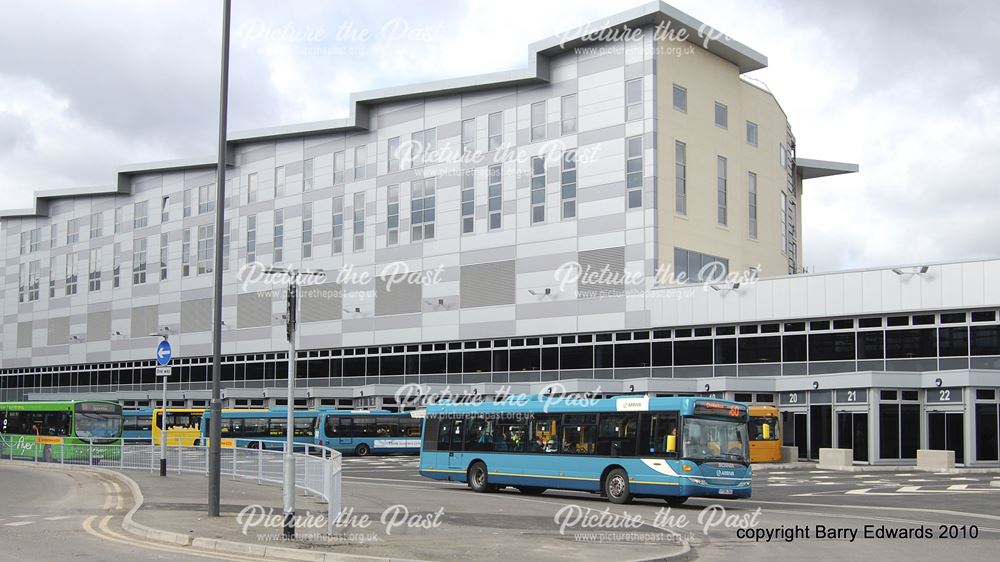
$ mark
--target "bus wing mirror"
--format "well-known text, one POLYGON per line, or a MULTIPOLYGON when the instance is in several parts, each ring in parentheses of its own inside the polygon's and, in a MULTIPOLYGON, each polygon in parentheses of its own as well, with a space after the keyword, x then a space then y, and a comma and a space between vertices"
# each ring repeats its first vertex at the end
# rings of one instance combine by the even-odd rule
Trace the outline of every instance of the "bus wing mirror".
POLYGON ((670 453, 676 452, 676 435, 668 435, 666 441, 666 452, 672 452, 670 453))
POLYGON ((769 424, 766 423, 762 425, 763 440, 769 440, 770 438, 771 431, 769 430, 771 429, 769 424))

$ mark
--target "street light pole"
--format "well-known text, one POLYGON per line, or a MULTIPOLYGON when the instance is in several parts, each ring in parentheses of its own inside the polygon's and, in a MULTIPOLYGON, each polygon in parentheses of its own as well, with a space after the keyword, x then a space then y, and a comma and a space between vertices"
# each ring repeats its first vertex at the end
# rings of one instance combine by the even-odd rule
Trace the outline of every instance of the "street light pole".
MULTIPOLYGON (((168 376, 163 376, 163 388, 161 406, 161 417, 160 421, 161 433, 160 460, 160 476, 163 477, 167 476, 167 452, 166 448, 168 432, 167 423, 167 388, 168 376)), ((165 334, 163 337, 164 341, 168 340, 165 334)))
POLYGON ((225 211, 225 170, 227 158, 227 119, 229 52, 231 0, 223 0, 223 5, 220 83, 216 192, 215 254, 214 259, 213 291, 212 386, 212 394, 210 406, 208 492, 208 515, 212 517, 220 516, 221 490, 221 359, 222 337, 223 232, 225 211))

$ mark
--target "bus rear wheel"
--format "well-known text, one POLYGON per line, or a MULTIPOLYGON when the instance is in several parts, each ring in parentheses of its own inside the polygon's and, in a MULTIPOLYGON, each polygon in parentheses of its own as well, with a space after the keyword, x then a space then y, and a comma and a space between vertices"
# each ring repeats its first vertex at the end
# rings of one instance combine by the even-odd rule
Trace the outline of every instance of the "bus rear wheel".
POLYGON ((629 479, 626 471, 620 468, 615 468, 608 472, 604 480, 604 491, 610 502, 617 504, 625 504, 630 503, 632 499, 632 495, 629 489, 629 479))
POLYGON ((543 487, 527 486, 516 487, 520 492, 526 495, 539 495, 545 492, 548 489, 543 487))
POLYGON ((362 457, 366 456, 370 454, 370 448, 367 444, 361 443, 356 447, 354 452, 356 456, 362 457))
POLYGON ((475 462, 469 467, 467 475, 467 481, 470 488, 474 491, 480 493, 496 491, 497 486, 488 484, 489 477, 487 468, 485 464, 481 462, 475 462))
POLYGON ((688 496, 669 496, 664 498, 665 502, 670 506, 678 506, 684 504, 688 500, 688 496))

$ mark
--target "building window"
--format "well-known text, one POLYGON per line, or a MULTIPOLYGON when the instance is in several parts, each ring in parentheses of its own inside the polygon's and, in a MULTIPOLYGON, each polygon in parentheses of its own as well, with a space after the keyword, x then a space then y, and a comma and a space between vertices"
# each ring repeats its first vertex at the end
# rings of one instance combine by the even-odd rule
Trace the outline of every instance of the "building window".
MULTIPOLYGON (((302 186, 304 191, 308 191, 312 189, 314 184, 313 180, 314 176, 314 162, 312 158, 310 158, 303 161, 303 168, 302 172, 303 182, 302 186)), ((356 170, 354 174, 358 174, 356 170)))
POLYGON ((498 112, 488 115, 488 150, 492 151, 500 147, 503 143, 502 116, 502 112, 498 112))
POLYGON ((561 163, 561 205, 562 219, 572 218, 576 216, 576 198, 577 178, 576 151, 567 151, 562 154, 561 163))
POLYGON ((27 297, 29 302, 39 301, 40 279, 40 263, 37 259, 29 263, 28 268, 28 286, 27 297))
POLYGON ((340 254, 343 250, 343 196, 338 196, 333 198, 332 205, 332 254, 340 254))
POLYGON ((120 284, 120 258, 121 252, 120 243, 113 243, 113 281, 112 288, 119 288, 120 284))
POLYGON ((101 248, 92 248, 90 252, 88 267, 89 271, 88 276, 88 289, 90 292, 101 291, 101 248))
POLYGON ((226 209, 232 209, 234 205, 239 206, 241 201, 240 196, 240 176, 226 179, 224 185, 224 204, 226 209))
POLYGON ((333 181, 334 185, 340 184, 344 183, 345 161, 345 151, 339 151, 334 154, 333 181))
POLYGON ((786 149, 784 145, 779 143, 779 164, 783 170, 784 169, 787 168, 788 159, 787 157, 787 153, 786 149))
POLYGON ((103 236, 103 213, 101 212, 91 213, 90 222, 90 239, 95 239, 103 236))
POLYGON ((544 156, 536 156, 531 158, 530 200, 531 218, 531 223, 536 224, 544 222, 545 218, 545 189, 546 185, 545 164, 545 160, 544 156))
POLYGON ((215 195, 213 185, 209 184, 210 185, 204 185, 199 187, 199 202, 198 206, 199 214, 209 213, 215 211, 215 195))
POLYGON ((577 122, 578 118, 578 106, 576 93, 561 97, 561 133, 563 135, 576 133, 578 126, 577 122))
POLYGON ((643 146, 642 137, 638 136, 626 139, 626 174, 627 208, 642 208, 643 167, 643 146))
POLYGON ((133 277, 132 284, 137 285, 144 284, 146 280, 147 242, 146 238, 134 239, 133 256, 133 277))
POLYGON ((71 244, 79 242, 79 220, 75 218, 71 219, 67 222, 66 243, 71 244))
POLYGON ((197 250, 196 264, 198 275, 212 273, 214 269, 214 229, 213 225, 203 225, 198 227, 197 250))
POLYGON ((137 229, 145 227, 148 225, 148 201, 144 201, 140 202, 135 202, 134 207, 133 228, 137 229))
POLYGON ((675 141, 675 210, 677 214, 686 215, 686 144, 679 141, 675 141))
POLYGON ((398 244, 399 219, 399 189, 398 185, 388 185, 387 190, 387 245, 390 246, 398 244))
POLYGON ((166 280, 168 277, 167 267, 168 257, 168 235, 164 233, 160 235, 160 280, 166 280))
MULTIPOLYGON (((186 218, 192 216, 192 207, 193 189, 185 189, 183 193, 183 217, 186 218)), ((116 208, 115 232, 118 232, 117 226, 118 222, 117 215, 118 211, 116 208)))
POLYGON ((77 272, 78 258, 76 253, 70 253, 65 255, 65 276, 66 282, 65 291, 65 295, 73 295, 77 294, 78 271, 77 272))
MULTIPOLYGON (((57 275, 57 262, 55 257, 50 257, 49 266, 49 298, 54 298, 56 293, 55 287, 57 275)), ((115 246, 115 254, 117 257, 118 248, 116 243, 115 246)))
POLYGON ((20 252, 19 250, 20 255, 27 255, 29 246, 28 239, 29 233, 26 231, 20 232, 20 252))
POLYGON ((640 78, 626 82, 625 94, 626 112, 626 121, 643 118, 643 86, 642 79, 640 78))
POLYGON ((468 169, 463 171, 462 180, 461 203, 462 229, 462 234, 467 234, 474 233, 475 227, 474 209, 475 205, 475 169, 468 169))
POLYGON ((161 199, 161 224, 169 222, 169 196, 163 196, 161 199))
POLYGON ((388 172, 395 172, 400 170, 400 158, 399 151, 400 137, 394 137, 387 140, 387 158, 388 172))
POLYGON ((274 183, 274 199, 285 195, 286 179, 286 172, 284 166, 278 166, 275 168, 274 183))
POLYGON ((748 172, 748 208, 749 230, 749 237, 755 241, 757 238, 757 178, 756 174, 752 172, 748 172))
POLYGON ((312 258, 313 212, 313 202, 308 202, 303 204, 302 213, 302 245, 301 254, 303 259, 312 258))
POLYGON ((273 241, 274 251, 273 258, 275 263, 279 263, 283 261, 283 248, 284 234, 283 213, 283 209, 276 209, 274 212, 273 235, 273 241))
POLYGON ((258 173, 254 172, 247 175, 247 204, 257 203, 259 194, 258 191, 259 186, 258 177, 258 173))
POLYGON ((18 303, 24 303, 26 299, 27 283, 27 264, 23 263, 19 263, 18 290, 18 303))
POLYGON ((675 259, 674 264, 674 271, 675 279, 680 282, 703 282, 723 280, 728 273, 728 259, 704 254, 675 247, 674 252, 675 259))
POLYGON ((353 242, 353 251, 359 251, 364 249, 365 233, 365 196, 364 192, 358 192, 354 194, 353 219, 353 227, 354 231, 353 242))
POLYGON ((780 197, 779 220, 779 225, 781 245, 781 252, 787 252, 788 248, 787 225, 787 197, 785 193, 781 192, 780 197))
POLYGON ((435 203, 436 177, 413 181, 411 185, 411 241, 429 240, 434 238, 435 222, 435 203))
POLYGON ((184 229, 182 235, 182 254, 181 258, 182 270, 182 277, 188 277, 190 274, 190 256, 191 234, 191 229, 184 229))
POLYGON ((546 101, 533 103, 530 107, 530 133, 532 141, 541 140, 546 137, 546 101))
POLYGON ((673 108, 682 112, 687 112, 687 89, 677 84, 673 84, 673 108))
POLYGON ((419 131, 412 134, 411 155, 411 167, 415 167, 424 165, 436 150, 436 129, 431 128, 423 131, 419 131))
POLYGON ((354 156, 354 180, 362 180, 367 178, 367 148, 366 144, 361 146, 355 147, 354 156))
POLYGON ((231 220, 225 220, 223 227, 223 245, 222 250, 223 266, 223 270, 226 271, 229 269, 229 263, 231 239, 231 220))
POLYGON ((462 120, 462 150, 463 156, 475 153, 475 146, 476 122, 475 117, 471 119, 462 120))
POLYGON ((718 205, 717 220, 719 225, 727 225, 727 158, 718 155, 717 160, 717 188, 718 194, 717 201, 718 205))
POLYGON ((503 194, 502 179, 502 164, 495 164, 488 167, 488 230, 499 230, 502 226, 502 198, 503 194))
POLYGON ((755 147, 758 145, 758 125, 747 120, 746 125, 746 143, 755 147))
POLYGON ((256 244, 257 222, 257 215, 249 215, 247 218, 247 231, 246 254, 246 263, 252 263, 256 261, 256 244))
MULTIPOLYGON (((50 248, 54 248, 57 246, 58 236, 58 224, 54 223, 50 225, 50 248)), ((117 232, 117 223, 116 228, 115 232, 117 232)), ((24 246, 22 241, 22 243, 22 249, 24 246)), ((117 214, 117 208, 116 211, 117 214)))
POLYGON ((40 228, 35 228, 30 231, 29 236, 29 247, 28 249, 30 253, 37 252, 40 248, 40 228))
POLYGON ((715 102, 715 124, 720 127, 724 128, 728 128, 728 110, 727 106, 718 102, 715 102))

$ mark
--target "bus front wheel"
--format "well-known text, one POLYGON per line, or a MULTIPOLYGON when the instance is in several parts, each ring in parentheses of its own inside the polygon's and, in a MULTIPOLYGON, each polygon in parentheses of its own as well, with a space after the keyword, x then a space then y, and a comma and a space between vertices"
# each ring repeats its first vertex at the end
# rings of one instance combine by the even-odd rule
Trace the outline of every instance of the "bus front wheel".
POLYGON ((629 479, 626 471, 620 468, 615 468, 607 473, 604 482, 604 491, 610 502, 617 504, 628 504, 632 499, 632 495, 629 489, 629 479))
POLYGON ((361 457, 366 456, 370 454, 370 449, 367 444, 361 443, 355 449, 355 455, 361 457))
POLYGON ((495 491, 497 487, 488 483, 489 476, 487 468, 485 464, 481 462, 475 462, 470 467, 467 474, 467 481, 469 486, 473 491, 481 493, 495 491))

